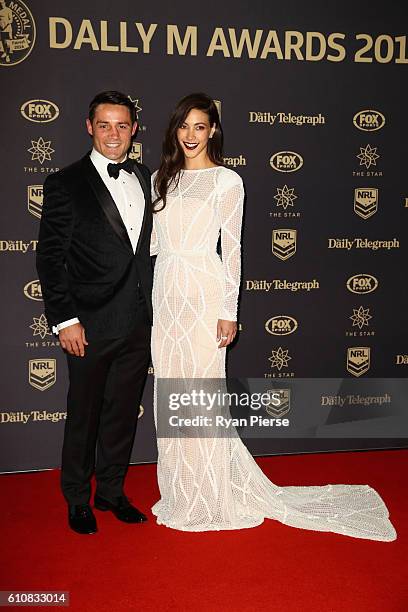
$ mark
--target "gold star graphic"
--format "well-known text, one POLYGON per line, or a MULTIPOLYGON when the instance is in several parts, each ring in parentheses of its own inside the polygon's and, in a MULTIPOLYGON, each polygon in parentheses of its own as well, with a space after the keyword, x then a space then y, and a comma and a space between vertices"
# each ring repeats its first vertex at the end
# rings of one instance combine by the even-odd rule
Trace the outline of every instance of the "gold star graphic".
POLYGON ((353 326, 358 326, 360 330, 365 326, 369 326, 368 321, 373 317, 369 313, 369 308, 365 309, 362 305, 357 309, 353 309, 353 315, 349 317, 353 322, 353 326))
POLYGON ((284 210, 289 206, 294 206, 293 202, 298 196, 294 192, 294 188, 290 188, 286 185, 282 188, 277 187, 277 193, 274 197, 275 200, 277 200, 277 206, 283 206, 284 210))
POLYGON ((139 99, 132 99, 130 95, 128 97, 129 99, 133 104, 135 108, 136 114, 137 116, 138 114, 138 113, 142 111, 142 107, 139 104, 139 99))
POLYGON ((372 165, 376 166, 376 160, 380 157, 377 153, 377 147, 371 147, 368 143, 366 147, 360 147, 360 154, 356 156, 360 161, 360 165, 364 165, 368 170, 372 165))
POLYGON ((41 137, 36 141, 31 139, 32 147, 28 149, 28 152, 32 154, 32 161, 37 161, 37 159, 42 166, 45 160, 51 160, 51 154, 55 152, 55 150, 51 148, 51 141, 46 141, 41 137))
POLYGON ((280 371, 284 367, 288 367, 288 362, 292 359, 288 354, 288 350, 285 350, 280 347, 276 350, 272 350, 272 355, 268 358, 271 362, 271 368, 276 367, 280 371))
POLYGON ((33 317, 33 324, 29 326, 33 331, 33 335, 34 337, 38 335, 43 339, 48 335, 52 335, 52 334, 49 328, 47 320, 44 314, 39 317, 33 317))

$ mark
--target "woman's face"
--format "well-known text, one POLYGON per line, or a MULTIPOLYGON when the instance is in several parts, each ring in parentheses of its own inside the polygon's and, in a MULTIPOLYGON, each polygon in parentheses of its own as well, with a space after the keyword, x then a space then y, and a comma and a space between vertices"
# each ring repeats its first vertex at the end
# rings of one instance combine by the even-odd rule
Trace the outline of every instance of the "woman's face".
POLYGON ((199 163, 204 162, 208 159, 207 152, 207 146, 209 138, 214 134, 215 126, 210 126, 208 115, 203 111, 196 109, 192 109, 187 116, 182 124, 177 131, 177 139, 186 159, 199 163))

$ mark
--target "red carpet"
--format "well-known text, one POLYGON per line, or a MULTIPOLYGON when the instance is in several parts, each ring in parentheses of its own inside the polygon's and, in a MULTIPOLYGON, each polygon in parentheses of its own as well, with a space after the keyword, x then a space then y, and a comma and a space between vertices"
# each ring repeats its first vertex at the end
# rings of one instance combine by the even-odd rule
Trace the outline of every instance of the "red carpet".
POLYGON ((2 547, 0 590, 70 590, 71 604, 69 609, 80 612, 165 611, 205 611, 342 612, 402 612, 408 610, 408 523, 407 496, 408 452, 404 450, 271 457, 259 459, 260 466, 273 481, 281 485, 302 485, 336 483, 369 484, 378 490, 389 507, 392 521, 398 531, 398 539, 391 543, 371 542, 338 535, 312 532, 291 528, 269 520, 257 528, 233 532, 191 533, 178 532, 156 524, 149 509, 158 497, 154 464, 130 467, 127 482, 127 493, 137 506, 148 514, 149 522, 143 525, 126 525, 118 522, 111 513, 97 513, 99 533, 92 536, 79 536, 66 527, 66 508, 59 491, 59 471, 0 476, 2 495, 0 531, 2 547))

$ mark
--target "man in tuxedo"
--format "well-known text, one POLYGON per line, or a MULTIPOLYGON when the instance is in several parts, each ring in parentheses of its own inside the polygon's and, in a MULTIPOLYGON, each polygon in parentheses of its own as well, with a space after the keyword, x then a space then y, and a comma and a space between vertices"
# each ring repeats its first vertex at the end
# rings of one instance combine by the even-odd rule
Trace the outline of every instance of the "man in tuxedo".
POLYGON ((111 510, 118 519, 128 523, 138 523, 147 520, 144 514, 132 505, 124 494, 123 487, 135 433, 140 402, 150 357, 152 267, 149 250, 152 221, 150 194, 150 172, 146 167, 129 159, 127 154, 137 127, 135 109, 129 98, 120 92, 111 91, 98 94, 90 104, 86 125, 93 142, 93 150, 80 160, 47 178, 44 185, 44 199, 37 254, 37 267, 44 297, 46 316, 67 355, 69 375, 66 422, 62 455, 61 485, 68 507, 69 526, 81 535, 97 532, 96 519, 90 506, 91 478, 95 471, 96 478, 95 509, 111 510))

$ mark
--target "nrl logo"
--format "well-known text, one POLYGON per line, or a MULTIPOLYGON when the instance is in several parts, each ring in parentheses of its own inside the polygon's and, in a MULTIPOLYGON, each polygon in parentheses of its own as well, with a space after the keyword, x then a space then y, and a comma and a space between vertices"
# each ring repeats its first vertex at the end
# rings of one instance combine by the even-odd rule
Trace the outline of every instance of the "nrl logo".
POLYGON ((372 188, 366 187, 364 188, 356 188, 354 191, 354 212, 362 218, 367 219, 372 216, 377 212, 378 206, 378 188, 372 188))
POLYGON ((34 359, 29 361, 29 384, 38 390, 42 391, 46 390, 55 384, 56 380, 56 359, 34 359))
POLYGON ((291 406, 290 397, 290 389, 276 389, 265 392, 271 397, 274 395, 279 394, 279 405, 276 406, 271 400, 268 405, 265 406, 265 409, 268 414, 274 417, 279 418, 286 414, 290 411, 291 406))
POLYGON ((128 155, 129 157, 139 163, 142 163, 143 157, 142 143, 134 142, 132 142, 131 150, 130 151, 128 155))
POLYGON ((282 260, 286 260, 295 254, 296 250, 296 244, 297 230, 289 229, 277 229, 272 231, 272 253, 277 257, 282 260))
POLYGON ((353 376, 357 377, 361 376, 367 372, 370 367, 370 347, 350 347, 347 351, 347 371, 350 372, 353 376))
POLYGON ((41 219, 43 202, 43 185, 29 185, 27 188, 27 201, 28 211, 34 216, 41 219))

